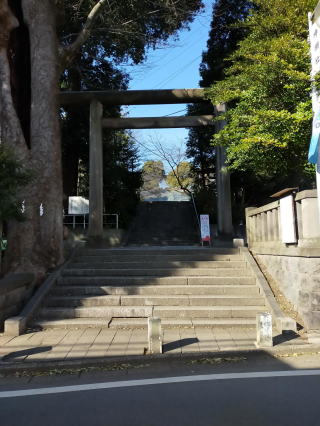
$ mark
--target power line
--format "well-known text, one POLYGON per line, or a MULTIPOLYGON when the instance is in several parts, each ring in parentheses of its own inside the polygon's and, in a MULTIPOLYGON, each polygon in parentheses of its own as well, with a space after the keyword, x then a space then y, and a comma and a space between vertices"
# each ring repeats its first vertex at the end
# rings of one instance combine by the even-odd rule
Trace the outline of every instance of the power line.
POLYGON ((183 109, 178 111, 176 111, 174 112, 163 116, 163 117, 167 117, 173 115, 177 113, 186 111, 186 108, 183 109))
POLYGON ((179 73, 187 68, 195 62, 200 58, 202 57, 202 55, 198 55, 197 57, 193 59, 182 67, 181 67, 173 73, 171 74, 165 79, 156 85, 155 88, 161 88, 170 81, 176 77, 179 73))

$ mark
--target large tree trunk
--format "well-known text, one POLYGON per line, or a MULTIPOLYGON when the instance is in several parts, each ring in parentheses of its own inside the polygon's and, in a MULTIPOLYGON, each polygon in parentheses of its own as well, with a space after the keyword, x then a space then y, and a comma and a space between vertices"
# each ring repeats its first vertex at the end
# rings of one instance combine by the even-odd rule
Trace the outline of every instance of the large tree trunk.
POLYGON ((20 129, 18 137, 12 138, 10 134, 18 123, 18 118, 8 94, 4 104, 11 105, 11 109, 7 112, 8 128, 5 137, 6 144, 12 147, 18 156, 33 172, 33 181, 22 191, 21 199, 25 200, 25 212, 26 218, 25 222, 10 221, 8 228, 8 252, 6 256, 7 268, 12 271, 31 270, 41 275, 47 270, 59 264, 63 260, 62 239, 63 230, 62 219, 62 191, 60 135, 57 104, 58 74, 57 42, 55 28, 55 11, 54 2, 49 0, 22 0, 24 19, 29 30, 31 63, 31 103, 30 148, 25 142, 20 129))

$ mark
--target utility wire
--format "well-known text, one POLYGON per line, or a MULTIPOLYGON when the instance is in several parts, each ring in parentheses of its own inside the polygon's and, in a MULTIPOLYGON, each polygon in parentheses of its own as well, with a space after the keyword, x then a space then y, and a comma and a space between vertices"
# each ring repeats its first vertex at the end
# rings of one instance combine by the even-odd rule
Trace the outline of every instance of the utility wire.
POLYGON ((200 58, 202 57, 202 55, 198 55, 198 56, 182 67, 177 70, 173 73, 171 74, 165 79, 156 85, 155 88, 161 89, 159 88, 161 88, 170 81, 176 77, 176 76, 195 62, 200 58))
POLYGON ((186 108, 183 109, 178 111, 176 111, 174 112, 163 116, 163 117, 167 117, 173 115, 177 113, 186 111, 186 108))

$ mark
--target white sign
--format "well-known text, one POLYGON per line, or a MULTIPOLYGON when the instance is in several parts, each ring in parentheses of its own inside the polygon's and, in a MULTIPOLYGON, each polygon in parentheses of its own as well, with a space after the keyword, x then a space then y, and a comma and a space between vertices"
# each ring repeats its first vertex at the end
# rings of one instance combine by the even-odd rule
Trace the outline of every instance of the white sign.
POLYGON ((201 234, 201 240, 204 241, 209 241, 211 240, 210 235, 210 230, 209 215, 200 215, 201 234))
POLYGON ((69 197, 68 212, 68 214, 76 215, 79 214, 89 214, 89 200, 86 199, 82 197, 76 196, 71 196, 73 197, 69 197))
POLYGON ((293 195, 290 195, 281 199, 280 200, 280 216, 281 232, 281 236, 282 242, 288 244, 297 242, 296 229, 295 217, 294 202, 293 195))

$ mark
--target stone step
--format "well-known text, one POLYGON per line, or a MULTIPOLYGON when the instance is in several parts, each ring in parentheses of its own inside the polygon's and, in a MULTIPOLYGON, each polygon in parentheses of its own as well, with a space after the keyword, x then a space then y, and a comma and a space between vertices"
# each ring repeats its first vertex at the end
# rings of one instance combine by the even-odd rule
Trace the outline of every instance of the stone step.
POLYGON ((265 311, 265 306, 175 306, 158 306, 153 308, 152 306, 106 306, 102 307, 94 307, 54 308, 50 307, 41 309, 39 313, 39 318, 50 319, 75 318, 105 318, 107 321, 114 317, 129 318, 156 316, 165 319, 171 318, 175 319, 220 318, 251 318, 255 317, 257 313, 265 311))
POLYGON ((227 277, 177 277, 173 276, 169 277, 134 277, 130 276, 122 277, 102 277, 76 277, 62 277, 58 279, 58 284, 70 286, 73 285, 80 286, 78 285, 93 286, 137 286, 160 285, 255 285, 256 282, 254 277, 241 276, 227 277))
POLYGON ((68 265, 68 268, 73 269, 139 269, 143 269, 147 267, 149 269, 154 268, 158 269, 177 268, 207 268, 211 269, 222 268, 246 268, 247 266, 246 262, 238 260, 239 261, 165 261, 153 261, 147 262, 146 259, 142 262, 98 262, 75 262, 68 265))
MULTIPOLYGON (((71 318, 73 319, 52 320, 48 321, 43 319, 35 320, 32 325, 39 326, 43 329, 71 329, 94 328, 101 328, 138 329, 145 329, 147 334, 147 318, 114 318, 110 321, 100 318, 71 318)), ((163 329, 174 328, 191 328, 195 327, 200 328, 228 328, 232 327, 241 328, 251 328, 255 327, 256 319, 248 318, 238 319, 234 318, 230 319, 226 318, 219 318, 215 319, 207 319, 185 320, 181 319, 177 320, 169 320, 165 319, 160 322, 163 329)))
POLYGON ((194 276, 199 277, 203 276, 208 277, 212 276, 223 277, 228 277, 251 276, 250 270, 246 268, 193 268, 180 268, 175 269, 169 268, 159 269, 79 269, 73 269, 66 269, 62 272, 62 276, 67 277, 67 276, 78 277, 98 277, 102 276, 106 277, 115 276, 119 276, 123 277, 126 276, 133 277, 131 276, 147 277, 152 276, 157 277, 161 277, 184 276, 189 277, 194 276))
POLYGON ((203 247, 196 248, 192 247, 178 248, 177 249, 173 247, 168 248, 164 247, 151 247, 145 249, 140 247, 134 248, 103 249, 97 249, 83 248, 78 250, 77 255, 84 256, 115 256, 119 257, 124 256, 133 256, 137 255, 141 256, 158 255, 178 255, 182 256, 187 255, 232 255, 239 255, 240 253, 239 248, 225 248, 221 247, 213 248, 201 248, 203 247))
MULTIPOLYGON (((231 327, 240 328, 254 328, 256 325, 256 319, 248 318, 239 318, 241 319, 233 318, 230 319, 226 318, 218 318, 214 319, 191 319, 187 320, 183 319, 164 319, 160 322, 163 329, 174 328, 195 328, 193 327, 202 328, 233 328, 231 327)), ((142 328, 147 329, 147 319, 143 318, 113 318, 109 324, 109 328, 129 329, 142 328)))
POLYGON ((64 295, 79 295, 97 296, 106 295, 224 295, 260 295, 259 287, 252 285, 177 285, 163 285, 159 286, 122 286, 118 287, 110 286, 55 286, 51 292, 51 295, 59 296, 64 295))
POLYGON ((153 316, 163 318, 188 319, 209 318, 207 319, 218 318, 255 318, 257 313, 266 311, 265 306, 241 306, 237 305, 238 306, 169 306, 155 306, 153 310, 153 316))
POLYGON ((47 299, 46 304, 47 307, 85 307, 108 306, 265 306, 264 298, 260 296, 244 296, 216 295, 217 296, 207 295, 203 296, 195 295, 190 296, 186 295, 174 296, 170 295, 158 296, 146 296, 132 295, 112 296, 107 295, 103 296, 89 296, 85 297, 73 296, 52 296, 47 299))
POLYGON ((167 262, 184 261, 188 262, 205 261, 239 261, 243 260, 242 256, 238 254, 208 254, 206 253, 190 254, 189 255, 187 251, 185 254, 158 254, 160 255, 145 254, 141 255, 137 254, 128 255, 122 254, 118 256, 114 255, 107 254, 103 255, 81 255, 76 257, 73 261, 73 263, 82 262, 89 263, 94 262, 101 263, 118 262, 116 263, 125 262, 167 262))

